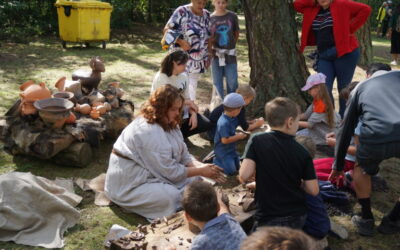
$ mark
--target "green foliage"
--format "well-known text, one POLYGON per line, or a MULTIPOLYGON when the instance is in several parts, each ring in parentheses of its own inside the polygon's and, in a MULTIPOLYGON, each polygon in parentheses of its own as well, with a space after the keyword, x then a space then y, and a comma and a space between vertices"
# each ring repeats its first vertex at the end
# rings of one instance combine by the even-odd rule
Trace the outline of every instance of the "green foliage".
POLYGON ((4 0, 0 2, 0 22, 2 26, 0 30, 0 40, 6 40, 4 39, 20 42, 28 42, 31 37, 45 34, 54 33, 57 27, 57 22, 56 13, 53 1, 28 1, 4 0))

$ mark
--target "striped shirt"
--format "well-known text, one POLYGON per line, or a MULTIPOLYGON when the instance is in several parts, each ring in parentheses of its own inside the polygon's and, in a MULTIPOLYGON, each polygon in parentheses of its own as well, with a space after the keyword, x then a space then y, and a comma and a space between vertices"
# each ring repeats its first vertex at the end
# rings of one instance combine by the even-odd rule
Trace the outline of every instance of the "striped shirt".
POLYGON ((330 11, 329 7, 328 9, 321 9, 314 20, 312 24, 312 29, 315 35, 318 51, 321 52, 327 49, 335 46, 334 36, 333 35, 333 20, 330 11))

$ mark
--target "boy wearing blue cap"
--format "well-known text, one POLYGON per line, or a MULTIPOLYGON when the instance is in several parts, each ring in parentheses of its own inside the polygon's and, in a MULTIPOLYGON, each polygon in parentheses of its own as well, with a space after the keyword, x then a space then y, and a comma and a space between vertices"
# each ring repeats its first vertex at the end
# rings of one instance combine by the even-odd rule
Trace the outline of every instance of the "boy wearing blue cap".
POLYGON ((225 173, 231 175, 237 172, 239 168, 239 156, 236 151, 236 141, 247 138, 247 135, 243 133, 236 133, 236 129, 239 124, 238 118, 236 117, 240 114, 241 108, 246 104, 243 98, 240 94, 234 93, 230 93, 223 99, 224 112, 218 120, 214 140, 214 147, 215 157, 213 163, 223 168, 225 173))

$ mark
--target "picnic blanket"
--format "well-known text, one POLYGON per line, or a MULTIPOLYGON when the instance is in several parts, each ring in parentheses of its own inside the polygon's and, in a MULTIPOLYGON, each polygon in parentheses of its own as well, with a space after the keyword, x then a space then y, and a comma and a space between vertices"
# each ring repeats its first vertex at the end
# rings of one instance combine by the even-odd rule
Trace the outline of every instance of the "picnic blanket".
POLYGON ((60 248, 64 246, 63 237, 64 232, 69 228, 75 225, 79 218, 80 214, 74 207, 79 204, 82 199, 81 197, 57 185, 52 181, 42 177, 35 176, 30 173, 14 172, 0 175, 0 241, 13 241, 18 244, 20 244, 50 248, 60 248))

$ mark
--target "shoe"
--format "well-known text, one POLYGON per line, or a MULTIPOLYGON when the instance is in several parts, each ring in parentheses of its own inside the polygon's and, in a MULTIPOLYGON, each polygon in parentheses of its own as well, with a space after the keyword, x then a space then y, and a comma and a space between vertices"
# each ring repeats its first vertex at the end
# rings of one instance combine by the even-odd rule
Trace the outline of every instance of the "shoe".
POLYGON ((381 222, 379 226, 378 227, 378 231, 383 234, 391 234, 395 233, 400 232, 400 220, 396 221, 394 221, 390 220, 388 216, 384 216, 386 217, 383 217, 381 222))
POLYGON ((394 61, 390 62, 391 65, 397 65, 397 61, 396 60, 392 60, 394 61))
POLYGON ((330 232, 341 239, 347 239, 348 237, 348 232, 345 228, 331 220, 330 221, 330 226, 331 224, 330 232))
POLYGON ((363 219, 362 217, 358 215, 354 215, 351 219, 351 220, 358 230, 358 233, 363 236, 368 236, 370 237, 374 235, 374 219, 363 219))

